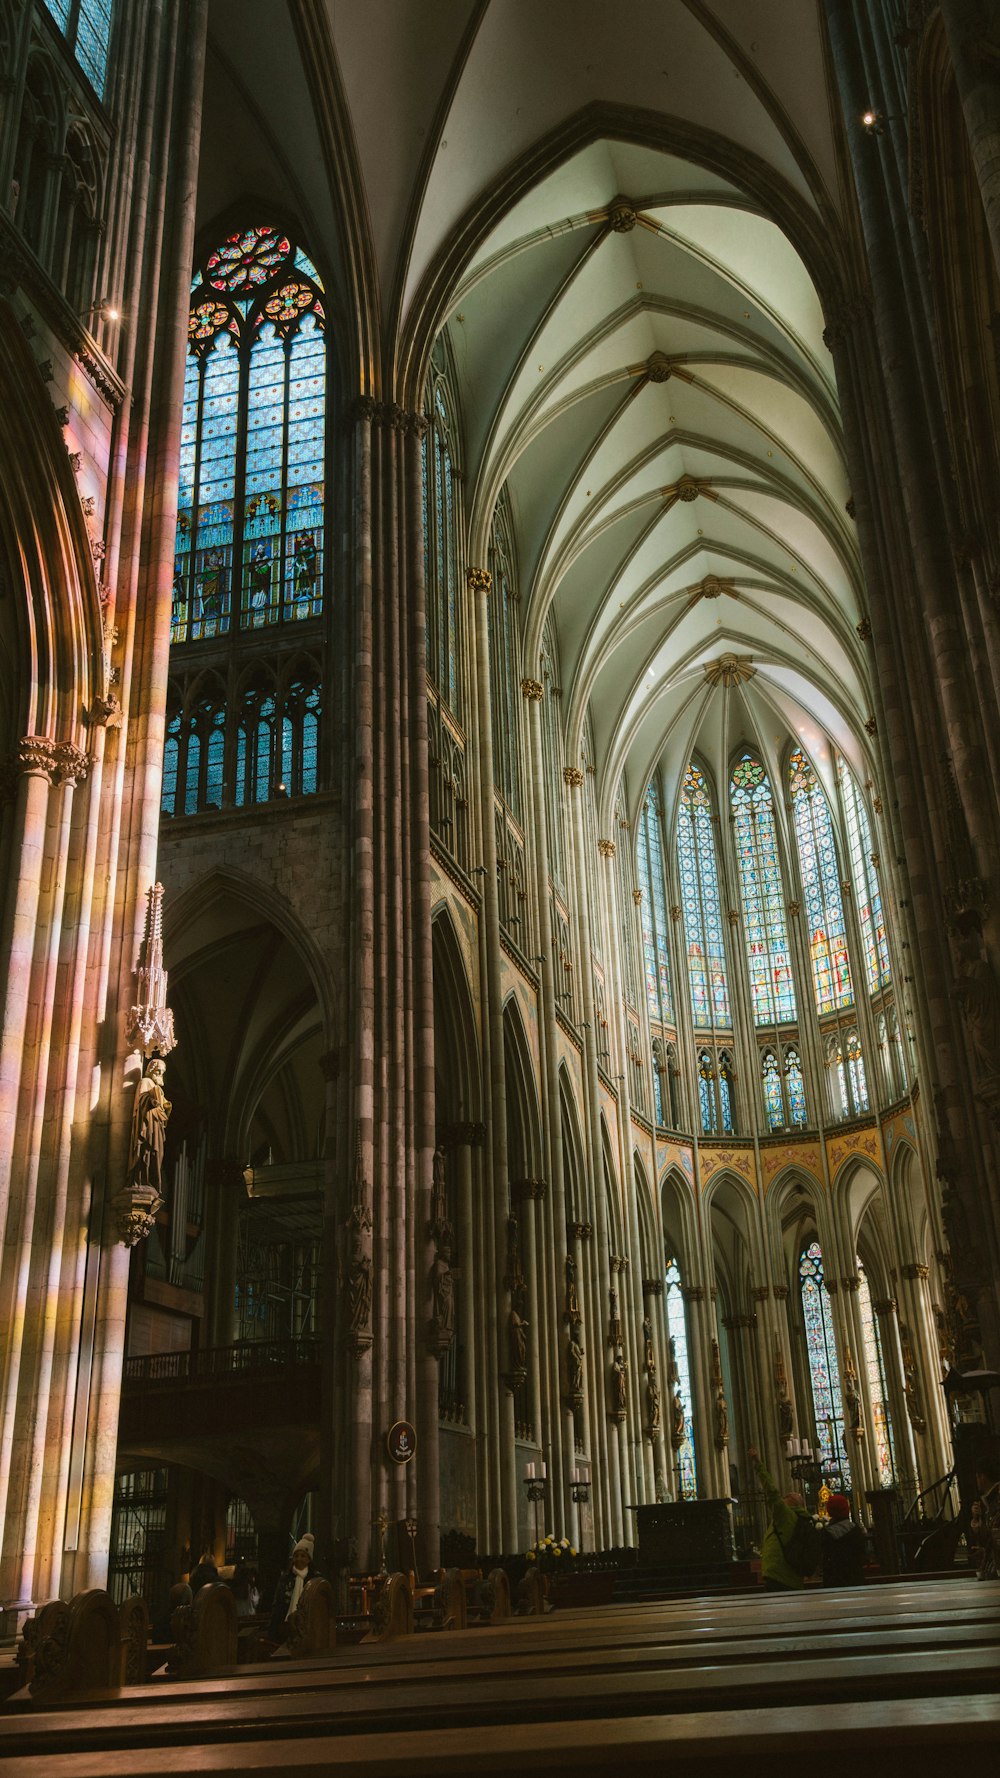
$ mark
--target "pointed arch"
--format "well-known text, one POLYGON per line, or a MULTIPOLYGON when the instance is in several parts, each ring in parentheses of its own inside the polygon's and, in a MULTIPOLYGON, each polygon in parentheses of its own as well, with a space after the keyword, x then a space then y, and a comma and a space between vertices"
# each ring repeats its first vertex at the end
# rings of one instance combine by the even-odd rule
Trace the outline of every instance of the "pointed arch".
POLYGON ((439 1124, 445 1121, 480 1121, 482 1117, 482 1079, 480 1041, 467 968, 454 918, 446 903, 432 911, 432 949, 435 1061, 438 1084, 436 1113, 439 1124), (442 1102, 442 1092, 448 1098, 446 1107, 442 1102))
POLYGON ((542 1173, 540 1106, 536 1084, 536 1073, 520 1007, 512 992, 505 1002, 503 1013, 508 1145, 508 1173, 510 1181, 539 1178, 542 1173))

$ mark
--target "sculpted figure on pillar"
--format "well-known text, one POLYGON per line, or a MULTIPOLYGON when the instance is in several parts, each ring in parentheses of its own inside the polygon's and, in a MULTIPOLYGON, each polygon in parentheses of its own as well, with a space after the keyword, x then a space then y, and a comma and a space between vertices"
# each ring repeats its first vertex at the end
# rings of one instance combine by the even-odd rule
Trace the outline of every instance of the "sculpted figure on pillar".
POLYGON ((660 1430, 661 1422, 661 1404, 659 1387, 654 1369, 647 1376, 646 1390, 648 1417, 647 1426, 647 1432, 650 1439, 660 1430))
POLYGON ((686 1434, 684 1408, 680 1390, 680 1381, 676 1355, 676 1344, 674 1335, 669 1338, 668 1380, 671 1394, 671 1445, 674 1450, 679 1450, 684 1441, 686 1434))
POLYGON ((137 1088, 133 1114, 129 1173, 130 1184, 140 1190, 162 1195, 165 1134, 172 1107, 164 1092, 165 1062, 155 1054, 147 1063, 137 1088))
POLYGON ((571 1327, 582 1320, 579 1303, 577 1284, 577 1269, 575 1260, 571 1254, 567 1254, 565 1263, 566 1295, 564 1318, 571 1327))
POLYGON ((573 1406, 582 1403, 583 1391, 584 1350, 571 1332, 567 1348, 567 1358, 568 1392, 573 1406))
POLYGON ((347 1273, 347 1295, 348 1317, 352 1348, 356 1355, 371 1345, 370 1323, 372 1302, 371 1213, 365 1204, 353 1205, 348 1224, 350 1251, 347 1273))
POLYGON ((986 952, 978 910, 966 908, 958 916, 952 929, 956 961, 956 996, 961 1007, 971 1050, 978 1097, 987 1109, 994 1124, 1000 1126, 1000 989, 992 962, 986 952))
POLYGON ((620 1345, 615 1349, 612 1365, 612 1378, 614 1409, 612 1417, 617 1423, 624 1423, 627 1411, 627 1385, 628 1367, 622 1346, 620 1345))
POLYGON ((511 1371, 515 1376, 525 1374, 527 1367, 527 1342, 526 1335, 529 1324, 522 1318, 516 1309, 512 1308, 509 1317, 509 1342, 511 1371))

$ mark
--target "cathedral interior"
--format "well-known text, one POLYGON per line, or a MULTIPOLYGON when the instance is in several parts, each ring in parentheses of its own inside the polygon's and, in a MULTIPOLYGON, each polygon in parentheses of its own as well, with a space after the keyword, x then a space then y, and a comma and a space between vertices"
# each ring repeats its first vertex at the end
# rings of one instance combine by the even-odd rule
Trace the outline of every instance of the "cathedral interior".
POLYGON ((750 1448, 781 1478, 807 1458, 868 1524, 888 1498, 900 1525, 962 1510, 961 1430, 996 1416, 998 1396, 941 1383, 1000 1368, 1000 78, 1000 6, 969 0, 207 0, 0 0, 0 1522, 0 1640, 41 1602, 98 1587, 159 1606, 204 1550, 274 1575, 307 1529, 328 1574, 500 1558, 536 1534, 525 1476, 545 1477, 544 1530, 592 1553, 635 1546, 637 1506, 730 1498, 736 1551, 756 1550, 763 1529, 750 1448))

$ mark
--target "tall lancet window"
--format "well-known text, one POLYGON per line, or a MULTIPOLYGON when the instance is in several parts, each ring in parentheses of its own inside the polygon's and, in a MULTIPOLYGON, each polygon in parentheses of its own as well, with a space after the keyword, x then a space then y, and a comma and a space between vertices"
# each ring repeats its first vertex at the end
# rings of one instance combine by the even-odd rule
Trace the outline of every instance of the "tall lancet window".
POLYGON ((875 1436, 875 1455, 880 1486, 886 1488, 893 1486, 895 1475, 895 1448, 886 1371, 881 1338, 872 1300, 870 1285, 862 1259, 856 1260, 859 1277, 858 1303, 863 1333, 865 1369, 875 1436))
POLYGON ((801 1252, 799 1267, 800 1290, 817 1442, 826 1479, 840 1475, 847 1490, 851 1488, 850 1465, 843 1446, 844 1421, 841 1382, 828 1294, 825 1286, 821 1248, 815 1239, 801 1252))
POLYGON ((672 1021, 672 1007, 665 879, 665 865, 659 800, 655 785, 651 782, 638 821, 637 852, 639 887, 642 892, 641 910, 643 948, 650 1017, 662 1024, 672 1021))
POLYGON ((697 1480, 693 1428, 692 1393, 686 1315, 679 1264, 674 1255, 668 1255, 665 1277, 665 1297, 669 1350, 667 1414, 671 1416, 671 1443, 679 1433, 681 1441, 674 1451, 675 1474, 672 1478, 677 1498, 695 1498, 697 1489, 697 1480), (675 1414, 677 1425, 672 1425, 675 1414))
POLYGON ((768 777, 761 763, 748 752, 743 755, 732 775, 730 793, 742 895, 753 1015, 756 1024, 769 1026, 797 1019, 783 890, 779 863, 773 801, 768 777))
POLYGON ((518 822, 524 822, 521 752, 520 713, 523 702, 519 687, 520 654, 516 557, 509 493, 504 487, 495 507, 489 546, 489 568, 493 579, 488 604, 491 688, 491 712, 494 758, 494 781, 518 822))
POLYGON ((694 1023, 697 1028, 729 1027, 731 1021, 713 820, 710 795, 702 771, 692 762, 685 776, 678 822, 678 852, 682 904, 687 946, 690 990, 694 1023))
POLYGON ((174 645, 220 636, 234 628, 248 630, 318 617, 322 612, 325 505, 326 326, 320 279, 310 260, 274 227, 261 225, 230 235, 207 259, 193 280, 183 407, 171 636, 174 645))
POLYGON ((98 97, 104 98, 112 21, 112 0, 44 0, 46 10, 55 23, 98 97))
POLYGON ((827 801, 811 764, 800 748, 795 748, 789 758, 789 786, 792 801, 815 997, 820 1015, 854 1005, 842 897, 833 826, 827 801))
POLYGON ((854 894, 864 946, 869 993, 874 994, 891 983, 891 968, 875 858, 868 815, 853 775, 843 758, 838 756, 838 778, 847 826, 854 894))
POLYGON ((423 481, 424 489, 427 671, 455 717, 461 716, 461 601, 465 562, 459 475, 459 429, 457 403, 447 343, 442 337, 435 348, 426 393, 426 412, 429 423, 423 439, 423 481))

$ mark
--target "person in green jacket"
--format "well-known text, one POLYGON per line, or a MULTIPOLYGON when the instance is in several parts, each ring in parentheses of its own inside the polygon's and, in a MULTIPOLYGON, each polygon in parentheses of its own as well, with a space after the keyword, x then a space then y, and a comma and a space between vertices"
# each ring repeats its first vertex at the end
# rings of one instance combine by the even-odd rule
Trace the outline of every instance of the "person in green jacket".
POLYGON ((757 1475, 771 1510, 771 1519, 764 1534, 761 1550, 761 1574, 766 1591, 802 1590, 805 1578, 790 1566, 784 1553, 799 1516, 808 1517, 803 1496, 797 1492, 782 1494, 761 1461, 759 1451, 751 1445, 748 1450, 748 1457, 755 1466, 757 1475))

